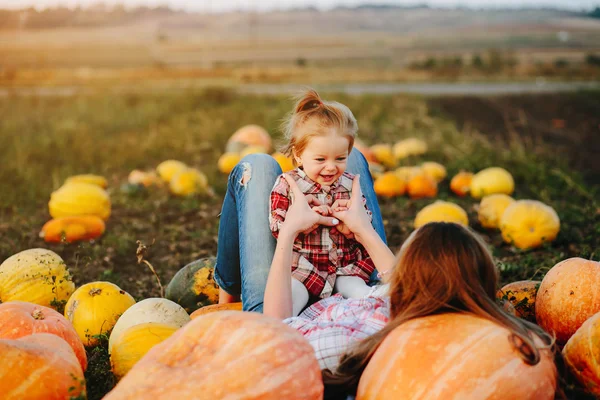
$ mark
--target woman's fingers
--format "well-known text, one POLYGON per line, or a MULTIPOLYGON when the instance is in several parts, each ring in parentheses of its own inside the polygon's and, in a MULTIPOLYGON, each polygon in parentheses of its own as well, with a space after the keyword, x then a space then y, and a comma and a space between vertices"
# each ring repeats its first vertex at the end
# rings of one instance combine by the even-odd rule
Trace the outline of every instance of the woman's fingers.
POLYGON ((360 175, 356 175, 354 179, 353 180, 352 189, 351 200, 358 204, 362 204, 362 191, 360 185, 360 175))
POLYGON ((321 201, 315 196, 311 194, 305 196, 306 199, 308 204, 311 206, 318 206, 322 205, 321 201))
POLYGON ((331 208, 333 209, 340 208, 349 208, 351 204, 351 200, 349 199, 338 199, 332 204, 331 208))

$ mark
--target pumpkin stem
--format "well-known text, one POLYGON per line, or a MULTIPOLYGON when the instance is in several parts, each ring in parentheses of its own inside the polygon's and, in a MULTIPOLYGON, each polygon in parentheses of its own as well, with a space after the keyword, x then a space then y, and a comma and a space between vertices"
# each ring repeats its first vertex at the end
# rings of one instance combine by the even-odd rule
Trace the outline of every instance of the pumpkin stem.
POLYGON ((32 313, 32 317, 37 320, 41 320, 45 319, 44 315, 42 311, 42 310, 37 309, 32 313))
MULTIPOLYGON (((160 296, 164 299, 164 289, 159 277, 154 267, 146 260, 144 258, 149 247, 145 245, 139 240, 137 240, 138 247, 136 251, 136 255, 138 264, 142 263, 142 262, 146 264, 149 268, 156 278, 160 291, 160 296)), ((154 240, 153 242, 152 244, 154 244, 154 240)))
POLYGON ((98 288, 94 288, 89 291, 89 295, 92 296, 100 295, 102 291, 102 289, 98 288))

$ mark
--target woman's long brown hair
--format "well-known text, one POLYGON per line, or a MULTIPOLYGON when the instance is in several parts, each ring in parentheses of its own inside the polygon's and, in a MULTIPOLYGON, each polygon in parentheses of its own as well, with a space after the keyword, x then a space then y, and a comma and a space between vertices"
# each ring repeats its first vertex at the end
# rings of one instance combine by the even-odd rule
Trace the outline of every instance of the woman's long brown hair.
POLYGON ((506 328, 512 333, 510 340, 526 363, 534 365, 540 361, 540 354, 538 348, 534 343, 534 334, 538 336, 548 347, 552 347, 553 339, 536 325, 509 315, 495 302, 495 295, 498 283, 498 273, 491 255, 484 242, 467 228, 457 224, 440 222, 427 224, 415 231, 408 239, 399 252, 396 263, 389 279, 391 311, 390 321, 381 331, 361 341, 341 357, 337 372, 323 371, 324 382, 328 387, 328 394, 355 392, 361 375, 373 355, 386 336, 398 326, 410 320, 434 314, 450 312, 467 312, 492 321, 506 328))

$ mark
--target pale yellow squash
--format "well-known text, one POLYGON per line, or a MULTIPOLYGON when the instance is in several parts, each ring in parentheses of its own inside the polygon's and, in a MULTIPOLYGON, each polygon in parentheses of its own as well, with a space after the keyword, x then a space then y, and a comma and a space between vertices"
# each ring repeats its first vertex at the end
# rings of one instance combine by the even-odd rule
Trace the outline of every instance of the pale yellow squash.
POLYGON ((505 169, 497 167, 491 167, 480 171, 473 176, 470 187, 471 196, 478 199, 487 195, 500 193, 509 195, 513 193, 514 189, 514 180, 511 174, 505 169))
POLYGON ((499 228, 500 221, 503 214, 507 207, 515 201, 513 198, 505 194, 494 194, 483 197, 480 203, 478 211, 478 219, 484 228, 493 229, 499 228))
POLYGON ((51 250, 36 248, 22 251, 6 259, 0 266, 0 302, 17 301, 24 301, 58 309, 62 308, 75 289, 71 276, 62 258, 51 250))
POLYGON ((160 178, 164 181, 168 183, 170 182, 174 175, 188 168, 186 164, 180 161, 176 160, 167 160, 162 162, 157 166, 156 170, 160 178))
POLYGON ((108 193, 97 185, 81 182, 67 183, 57 190, 52 193, 48 204, 50 215, 54 218, 83 215, 94 215, 107 220, 111 212, 111 203, 108 193))

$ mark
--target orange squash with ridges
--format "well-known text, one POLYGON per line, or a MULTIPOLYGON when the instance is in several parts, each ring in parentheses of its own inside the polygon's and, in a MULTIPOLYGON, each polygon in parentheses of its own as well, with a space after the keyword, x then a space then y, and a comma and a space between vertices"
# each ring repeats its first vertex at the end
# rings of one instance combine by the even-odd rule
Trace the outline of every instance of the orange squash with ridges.
POLYGON ((44 333, 38 333, 14 340, 8 339, 0 339, 0 352, 2 359, 0 366, 0 393, 3 400, 61 400, 73 398, 85 397, 85 384, 84 375, 80 364, 71 347, 62 339, 55 335, 44 333))
POLYGON ((148 398, 156 400, 202 398, 211 399, 312 400, 323 399, 323 386, 320 369, 313 348, 299 332, 278 320, 258 313, 224 311, 205 315, 194 319, 167 339, 154 347, 139 361, 107 396, 104 400, 118 400, 148 398))
POLYGON ((105 223, 100 217, 92 215, 83 215, 81 216, 71 216, 52 219, 44 224, 39 236, 46 242, 53 243, 61 243, 64 237, 65 242, 70 243, 83 240, 91 240, 96 239, 104 233, 105 229, 105 223))
POLYGON ((48 307, 20 301, 13 301, 0 304, 0 339, 16 339, 38 333, 48 333, 53 334, 63 339, 69 344, 80 363, 82 370, 85 371, 87 366, 87 356, 83 345, 77 333, 71 323, 62 315, 56 311, 48 307))
POLYGON ((447 313, 415 319, 404 323, 392 331, 377 350, 361 376, 356 400, 376 400, 414 399, 445 400, 474 399, 483 400, 517 399, 522 400, 552 400, 555 396, 557 372, 551 353, 546 350, 540 350, 541 360, 537 365, 528 365, 510 343, 510 331, 489 320, 465 313, 447 313))
POLYGON ((563 350, 564 362, 579 382, 591 393, 600 398, 600 311, 588 319, 582 325, 568 341, 563 350))

